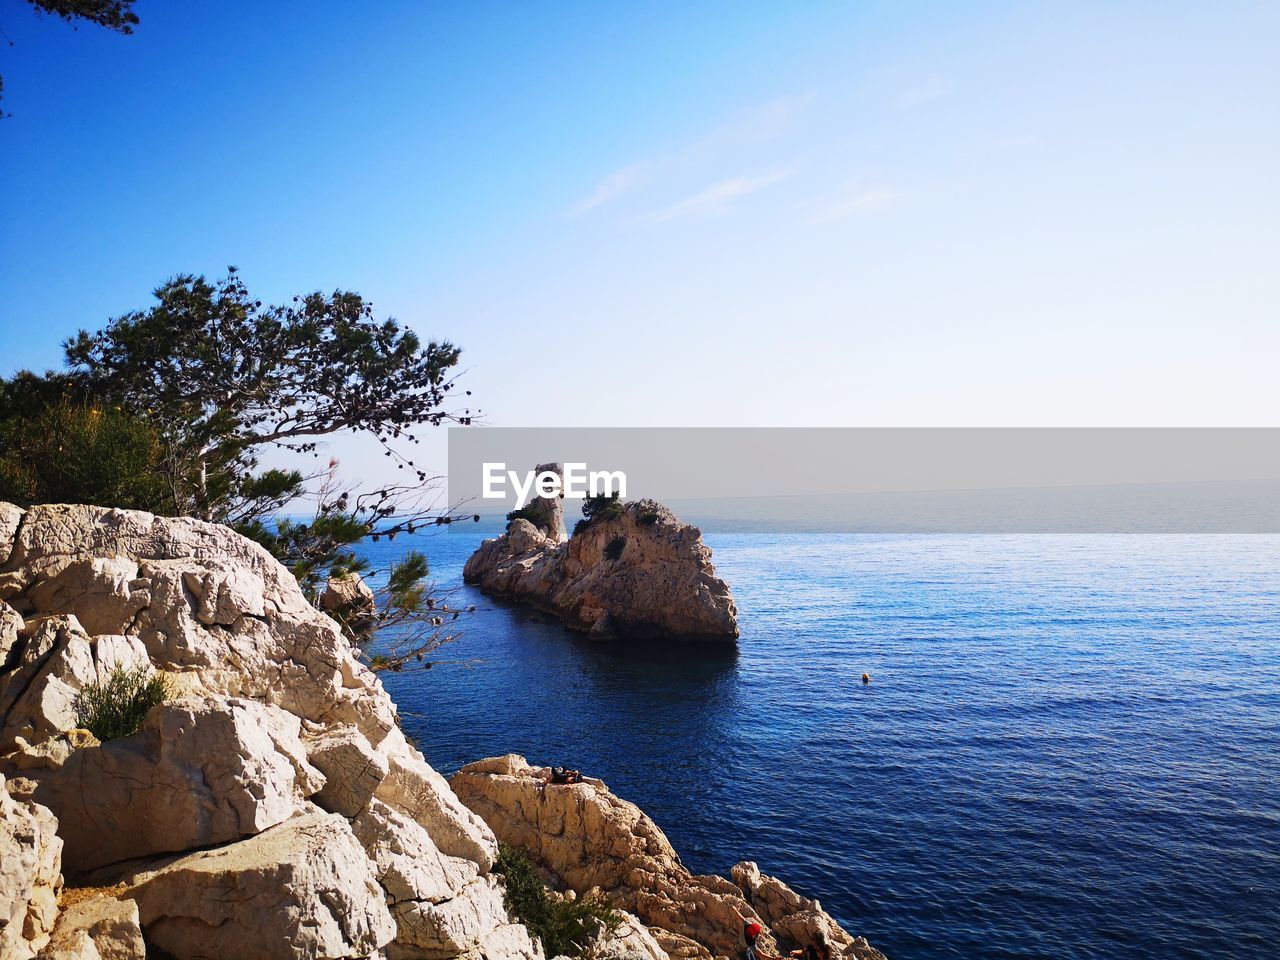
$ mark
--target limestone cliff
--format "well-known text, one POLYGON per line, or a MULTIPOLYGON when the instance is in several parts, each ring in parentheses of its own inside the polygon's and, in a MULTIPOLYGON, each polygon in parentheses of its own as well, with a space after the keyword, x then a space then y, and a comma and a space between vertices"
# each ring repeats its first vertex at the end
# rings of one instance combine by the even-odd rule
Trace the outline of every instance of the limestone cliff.
POLYGON ((0 862, 0 955, 5 959, 142 958, 147 947, 175 958, 469 958, 540 960, 542 949, 507 912, 493 867, 496 839, 401 734, 395 707, 375 675, 363 667, 332 620, 308 604, 293 577, 260 547, 218 525, 92 507, 42 506, 25 511, 0 503, 0 862), (169 678, 178 696, 151 709, 138 733, 103 743, 75 726, 74 697, 85 685, 103 680, 116 664, 154 669, 169 678), (55 898, 65 882, 61 911, 55 898))
POLYGON ((616 516, 595 520, 562 544, 523 519, 515 519, 501 537, 485 541, 465 563, 464 580, 497 597, 530 605, 559 617, 569 628, 600 637, 643 638, 732 642, 738 637, 737 612, 729 586, 716 575, 709 549, 702 541, 698 528, 681 522, 669 509, 651 499, 623 504, 616 516))

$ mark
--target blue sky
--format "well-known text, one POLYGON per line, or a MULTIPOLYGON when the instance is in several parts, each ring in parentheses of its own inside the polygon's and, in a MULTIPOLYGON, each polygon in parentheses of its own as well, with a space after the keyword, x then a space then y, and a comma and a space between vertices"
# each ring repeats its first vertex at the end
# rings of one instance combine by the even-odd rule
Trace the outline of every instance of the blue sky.
POLYGON ((62 337, 148 301, 150 289, 175 272, 219 273, 232 262, 265 300, 314 289, 353 288, 427 336, 448 337, 465 348, 466 381, 493 424, 505 425, 1275 425, 1280 291, 1280 6, 1268 3, 707 3, 689 4, 165 3, 137 0, 142 24, 131 38, 35 18, 18 0, 6 0, 0 23, 13 45, 0 52, 9 118, 0 125, 0 368, 55 365, 62 337))

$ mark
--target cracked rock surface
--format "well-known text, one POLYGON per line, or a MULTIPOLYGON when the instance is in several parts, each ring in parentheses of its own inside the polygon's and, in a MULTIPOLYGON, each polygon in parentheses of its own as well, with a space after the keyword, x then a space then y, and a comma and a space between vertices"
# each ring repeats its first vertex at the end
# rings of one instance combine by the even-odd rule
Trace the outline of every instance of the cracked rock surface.
POLYGON ((150 949, 180 960, 211 958, 338 958, 543 960, 540 946, 507 912, 493 867, 497 840, 401 734, 394 704, 330 619, 307 602, 292 576, 259 546, 218 525, 87 506, 49 505, 24 510, 0 503, 0 892, 0 958, 140 958, 150 949), (116 666, 149 668, 167 676, 175 696, 150 710, 137 733, 103 743, 76 726, 75 697, 86 685, 104 680, 116 666))
POLYGON ((0 775, 0 956, 8 960, 28 960, 47 944, 57 916, 57 901, 62 882, 60 871, 61 842, 56 835, 56 819, 48 809, 37 804, 18 800, 10 795, 4 777, 0 775))

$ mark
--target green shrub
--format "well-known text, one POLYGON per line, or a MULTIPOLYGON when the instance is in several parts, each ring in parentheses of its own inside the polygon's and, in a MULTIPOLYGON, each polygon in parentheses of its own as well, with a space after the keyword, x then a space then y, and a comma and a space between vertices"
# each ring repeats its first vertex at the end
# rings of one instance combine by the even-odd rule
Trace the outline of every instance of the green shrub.
POLYGON ((130 669, 117 665, 105 682, 86 684, 74 700, 77 726, 89 730, 101 741, 129 736, 137 732, 148 711, 154 706, 168 699, 173 694, 169 680, 161 674, 153 673, 149 665, 143 664, 130 669))
POLYGON ((511 511, 506 515, 506 519, 508 527, 517 519, 523 519, 537 527, 546 519, 542 516, 540 511, 530 505, 525 507, 511 511))
POLYGON ((657 524, 660 519, 660 514, 655 510, 647 510, 640 512, 637 516, 637 523, 644 526, 652 526, 657 524))
POLYGON ((601 896, 564 900, 552 897, 527 856, 521 850, 500 843, 498 859, 494 869, 503 876, 505 884, 504 900, 507 908, 541 941, 547 957, 565 956, 580 957, 594 938, 603 932, 613 932, 622 919, 601 896))
POLYGON ((605 521, 621 517, 625 513, 624 504, 620 501, 618 493, 612 495, 602 494, 586 497, 581 508, 582 518, 575 525, 573 534, 577 535, 598 521, 605 521))
POLYGON ((608 560, 615 561, 621 557, 625 549, 627 541, 624 537, 614 537, 604 549, 603 553, 608 560))
POLYGON ((171 502, 159 467, 163 453, 157 434, 148 423, 110 405, 82 403, 64 399, 51 404, 37 414, 5 416, 0 421, 0 499, 24 505, 35 503, 80 503, 171 513, 171 502))

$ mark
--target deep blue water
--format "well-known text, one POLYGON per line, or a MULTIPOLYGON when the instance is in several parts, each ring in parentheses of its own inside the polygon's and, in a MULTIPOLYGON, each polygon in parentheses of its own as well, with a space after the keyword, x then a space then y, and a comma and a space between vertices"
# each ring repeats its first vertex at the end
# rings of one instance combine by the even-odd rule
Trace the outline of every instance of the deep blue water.
MULTIPOLYGON (((738 650, 630 648, 589 642, 526 610, 498 605, 463 587, 453 601, 480 605, 444 658, 482 662, 386 676, 410 732, 435 766, 449 773, 471 759, 514 750, 534 762, 579 766, 649 812, 694 871, 724 872, 739 859, 756 859, 896 959, 1274 957, 1280 953, 1280 537, 896 537, 707 533, 718 570, 733 585, 744 631, 738 650)), ((418 538, 442 583, 453 584, 480 534, 454 532, 418 538)), ((384 558, 409 546, 402 540, 373 548, 384 558)))

